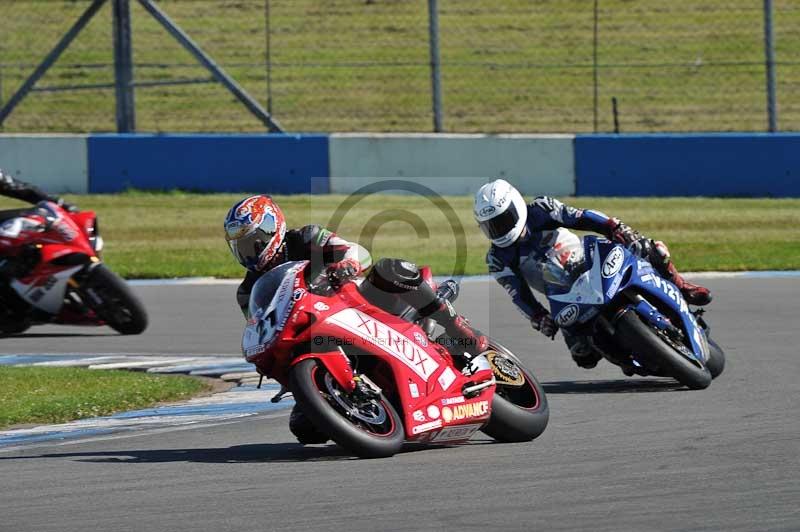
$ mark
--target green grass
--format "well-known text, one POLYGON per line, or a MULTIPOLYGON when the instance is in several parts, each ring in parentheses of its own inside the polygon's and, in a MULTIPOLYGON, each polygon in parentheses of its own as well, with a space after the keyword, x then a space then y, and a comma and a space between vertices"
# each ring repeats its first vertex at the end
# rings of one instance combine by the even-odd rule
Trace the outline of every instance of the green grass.
POLYGON ((184 399, 210 389, 207 384, 197 379, 183 376, 152 375, 138 372, 90 370, 85 368, 11 367, 0 366, 0 428, 12 425, 30 423, 58 423, 76 419, 108 415, 116 412, 150 407, 160 402, 184 399))
MULTIPOLYGON (((265 107, 269 90, 273 115, 290 131, 430 131, 432 127, 427 10, 422 0, 296 0, 270 3, 268 70, 264 0, 159 0, 158 5, 265 107)), ((601 0, 598 22, 597 81, 599 131, 612 131, 611 97, 618 97, 622 131, 680 131, 765 130, 766 109, 762 3, 751 0, 601 0)), ((444 0, 439 2, 444 128, 451 132, 582 132, 594 130, 593 3, 587 0, 444 0)), ((18 0, 4 3, 0 26, 0 100, 6 101, 86 7, 86 0, 18 0)), ((217 83, 136 89, 137 125, 141 131, 264 131, 264 127, 217 83)), ((4 131, 115 131, 113 89, 40 93, 31 94, 6 122, 4 131)), ((113 83, 110 3, 106 5, 41 81, 37 87, 113 83)), ((208 78, 208 73, 133 1, 132 6, 135 79, 141 81, 208 78)), ((795 54, 800 47, 800 11, 795 0, 774 0, 774 11, 780 128, 800 130, 800 66, 795 54)))
MULTIPOLYGON (((563 198, 577 207, 592 208, 620 218, 646 235, 666 241, 677 265, 682 270, 736 270, 800 269, 800 199, 717 199, 707 198, 637 199, 589 198, 563 198)), ((68 196, 83 209, 94 209, 99 215, 100 228, 107 245, 104 257, 113 270, 128 278, 195 276, 240 277, 243 271, 230 254, 223 239, 222 222, 230 206, 244 195, 133 192, 119 195, 68 196)), ((359 203, 344 217, 338 231, 343 237, 366 245, 375 257, 401 257, 432 266, 438 275, 454 272, 456 239, 446 216, 425 198, 395 195, 371 196, 359 203), (424 229, 418 234, 415 225, 424 229)), ((276 196, 292 228, 311 223, 331 226, 334 213, 344 200, 345 196, 276 196)), ((456 230, 464 232, 467 253, 466 274, 486 274, 484 257, 489 245, 472 219, 470 197, 446 197, 445 201, 457 214, 456 230)), ((0 208, 19 204, 3 198, 0 208)))

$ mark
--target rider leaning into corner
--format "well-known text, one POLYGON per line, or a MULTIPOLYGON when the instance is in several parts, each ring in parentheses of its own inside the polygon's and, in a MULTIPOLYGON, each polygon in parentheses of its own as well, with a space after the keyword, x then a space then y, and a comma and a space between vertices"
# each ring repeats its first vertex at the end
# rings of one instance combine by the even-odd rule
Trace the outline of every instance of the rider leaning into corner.
MULTIPOLYGON (((0 291, 4 291, 10 281, 16 278, 24 277, 38 263, 38 251, 33 247, 17 250, 3 237, 6 231, 15 224, 14 220, 24 217, 32 211, 30 207, 4 210, 0 210, 0 291)), ((34 204, 43 201, 51 201, 70 211, 76 211, 76 206, 66 203, 63 199, 49 195, 32 185, 13 178, 0 169, 0 195, 17 199, 34 204)), ((44 223, 40 229, 45 230, 44 223)))
MULTIPOLYGON (((658 273, 676 285, 688 303, 695 305, 707 305, 712 299, 707 288, 687 282, 679 273, 671 261, 667 247, 663 242, 647 239, 618 219, 609 217, 598 211, 576 209, 550 197, 540 196, 528 205, 521 194, 505 180, 500 179, 483 185, 476 194, 474 202, 474 216, 483 232, 493 243, 485 259, 490 273, 508 292, 513 302, 534 329, 553 339, 558 328, 545 307, 534 297, 531 288, 541 293, 545 291, 542 268, 547 253, 561 245, 564 237, 576 237, 562 228, 592 231, 624 245, 650 262, 658 273)), ((584 368, 594 368, 601 357, 584 337, 564 334, 565 340, 575 363, 584 368)))
MULTIPOLYGON (((368 252, 358 244, 349 242, 319 225, 309 225, 288 231, 283 213, 275 201, 266 195, 255 195, 237 202, 229 211, 224 222, 225 237, 234 258, 248 270, 236 293, 237 302, 247 319, 250 292, 258 278, 273 268, 288 261, 309 260, 311 271, 320 272, 324 270, 332 283, 340 285, 361 275, 372 263, 368 252)), ((431 317, 444 327, 447 335, 466 351, 474 354, 486 350, 487 338, 468 324, 467 320, 455 312, 449 301, 436 292, 425 282, 416 266, 406 261, 385 258, 378 261, 369 271, 368 278, 371 283, 384 292, 391 294, 417 310, 422 317, 431 317)), ((328 437, 318 432, 296 406, 290 415, 290 429, 301 443, 324 443, 328 437)))

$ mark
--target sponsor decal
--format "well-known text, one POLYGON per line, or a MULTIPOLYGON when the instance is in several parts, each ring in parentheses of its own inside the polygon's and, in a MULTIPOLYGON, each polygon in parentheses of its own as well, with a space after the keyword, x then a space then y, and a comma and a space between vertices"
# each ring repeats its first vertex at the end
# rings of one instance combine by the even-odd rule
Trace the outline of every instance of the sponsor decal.
POLYGON ((412 417, 415 421, 420 422, 424 422, 426 419, 424 415, 421 410, 417 410, 413 412, 412 417))
POLYGON ((615 277, 606 293, 606 297, 612 298, 617 291, 621 283, 623 276, 615 277))
POLYGON ((441 401, 442 405, 450 405, 464 403, 466 399, 462 396, 454 396, 456 397, 443 398, 441 401))
POLYGON ((476 401, 478 402, 460 404, 452 407, 443 407, 441 411, 442 418, 448 423, 465 419, 483 417, 489 414, 489 401, 476 401))
POLYGON ((427 409, 427 414, 429 418, 434 419, 438 419, 440 416, 440 411, 438 407, 434 405, 430 405, 427 409))
POLYGON ((420 345, 424 347, 428 347, 428 342, 424 335, 418 331, 414 331, 413 335, 416 342, 420 345))
POLYGON ((408 386, 409 388, 409 392, 412 398, 418 398, 420 395, 418 387, 416 383, 410 382, 408 386))
POLYGON ((387 325, 356 309, 345 309, 330 317, 329 321, 347 330, 379 348, 403 363, 423 379, 427 381, 430 376, 439 368, 439 364, 435 361, 422 349, 402 334, 387 325))
POLYGON ((688 306, 678 289, 671 283, 654 274, 648 274, 641 276, 641 281, 649 282, 653 284, 664 292, 672 300, 679 305, 680 311, 682 313, 688 314, 688 306))
POLYGON ((330 308, 328 305, 320 301, 317 301, 313 306, 314 309, 321 312, 329 310, 330 308))
POLYGON ((619 246, 615 246, 605 259, 602 266, 601 276, 605 278, 611 278, 619 272, 624 262, 624 254, 622 248, 619 246))
POLYGON ((578 305, 573 303, 566 306, 558 313, 555 320, 557 324, 561 327, 569 327, 575 323, 579 315, 579 309, 578 305))
POLYGON ((436 420, 430 422, 415 426, 412 430, 412 434, 418 434, 432 430, 438 428, 442 426, 442 420, 436 420))
POLYGON ((495 207, 490 205, 483 208, 479 211, 479 216, 484 217, 484 216, 488 216, 492 214, 496 211, 495 207))
POLYGON ((294 290, 293 295, 292 297, 294 301, 298 301, 303 297, 305 296, 306 292, 306 290, 302 288, 298 288, 294 290))
POLYGON ((481 424, 471 424, 467 425, 463 425, 444 428, 431 438, 431 441, 438 441, 436 442, 449 441, 465 440, 470 437, 484 425, 481 424))
POLYGON ((446 367, 442 374, 438 378, 438 382, 442 388, 445 391, 452 385, 456 378, 454 371, 450 367, 446 367))

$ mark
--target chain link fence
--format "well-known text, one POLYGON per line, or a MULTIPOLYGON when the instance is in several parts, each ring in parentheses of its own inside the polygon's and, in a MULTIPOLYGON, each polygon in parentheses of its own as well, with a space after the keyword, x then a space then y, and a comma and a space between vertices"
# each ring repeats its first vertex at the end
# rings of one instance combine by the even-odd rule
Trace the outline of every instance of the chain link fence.
MULTIPOLYGON (((718 131, 765 131, 768 125, 764 0, 505 0, 438 0, 438 28, 443 132, 579 132, 718 131)), ((424 0, 155 0, 156 4, 288 131, 432 131, 434 122, 428 2, 424 0)), ((137 131, 265 131, 265 127, 134 0, 130 0, 137 131)), ((107 2, 0 127, 2 132, 61 132, 116 131, 111 4, 107 2)), ((5 0, 0 21, 0 109, 90 4, 89 0, 5 0)), ((800 4, 795 0, 773 0, 778 130, 800 130, 800 4)))

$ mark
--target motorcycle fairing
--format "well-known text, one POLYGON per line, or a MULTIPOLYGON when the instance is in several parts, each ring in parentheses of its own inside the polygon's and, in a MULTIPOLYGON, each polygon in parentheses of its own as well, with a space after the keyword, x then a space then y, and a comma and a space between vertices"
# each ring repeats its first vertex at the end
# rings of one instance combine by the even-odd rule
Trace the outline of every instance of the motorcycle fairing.
MULTIPOLYGON (((391 370, 391 379, 405 415, 406 438, 410 441, 420 441, 431 437, 443 428, 486 423, 490 415, 494 388, 494 382, 475 397, 465 398, 461 390, 472 381, 450 365, 448 352, 443 347, 429 340, 420 327, 382 310, 366 301, 353 283, 347 283, 334 294, 322 294, 310 290, 302 275, 308 260, 280 266, 286 269, 269 301, 250 308, 252 316, 243 332, 242 349, 247 361, 273 366, 277 357, 291 365, 308 358, 317 358, 344 389, 352 390, 355 385, 350 362, 341 349, 352 346, 367 354, 379 357, 391 370), (297 345, 308 345, 308 352, 295 353, 297 345)), ((451 431, 450 438, 466 435, 469 431, 451 431)), ((271 377, 284 379, 286 374, 278 374, 269 369, 271 377)))
MULTIPOLYGON (((374 354, 378 351, 383 354, 382 359, 389 365, 396 390, 405 414, 404 422, 407 440, 424 440, 434 431, 464 424, 485 423, 490 415, 494 388, 493 384, 475 398, 465 398, 460 391, 469 382, 469 378, 451 367, 446 361, 447 355, 439 352, 442 347, 426 338, 418 326, 371 306, 365 305, 360 308, 348 307, 328 316, 317 333, 341 338, 342 342, 374 354)), ((358 292, 354 290, 343 298, 355 297, 358 292)))
MULTIPOLYGON (((709 354, 705 332, 697 324, 678 288, 672 283, 657 274, 650 263, 636 257, 621 245, 593 236, 586 236, 583 241, 586 248, 586 261, 591 263, 591 267, 576 279, 568 292, 561 294, 548 292, 553 319, 562 327, 568 329, 577 324, 586 322, 599 312, 599 307, 607 304, 621 292, 632 287, 638 292, 657 299, 676 311, 681 318, 681 328, 686 333, 692 347, 692 354, 698 361, 705 362, 709 354), (617 265, 615 257, 622 257, 622 262, 617 265)), ((649 322, 657 326, 670 322, 652 304, 630 305, 639 314, 649 322)))
POLYGON ((73 274, 84 268, 83 264, 74 267, 52 272, 48 277, 38 276, 30 276, 21 280, 15 279, 11 281, 10 285, 18 294, 21 298, 32 306, 51 314, 57 314, 63 305, 68 283, 73 274))

